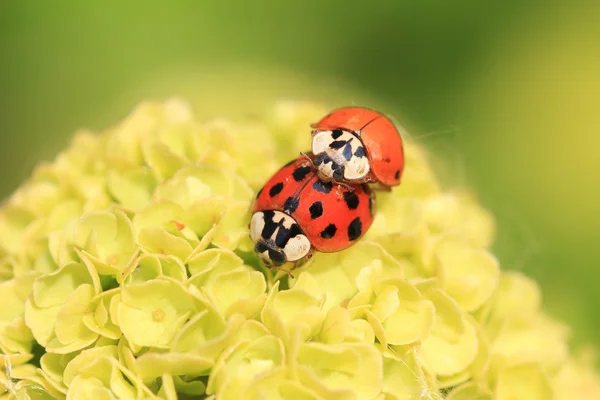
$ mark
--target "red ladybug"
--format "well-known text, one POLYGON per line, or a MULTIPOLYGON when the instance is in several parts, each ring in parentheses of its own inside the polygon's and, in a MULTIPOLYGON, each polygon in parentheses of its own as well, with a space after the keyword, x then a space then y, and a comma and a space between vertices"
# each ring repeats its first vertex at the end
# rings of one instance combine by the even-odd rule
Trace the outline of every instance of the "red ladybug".
POLYGON ((313 131, 312 151, 315 155, 314 164, 318 171, 321 179, 349 184, 358 183, 370 183, 379 182, 384 186, 390 187, 398 185, 404 168, 404 155, 402 138, 393 123, 381 113, 362 107, 345 107, 337 110, 326 116, 317 123, 312 125, 313 131))
POLYGON ((252 208, 253 213, 250 224, 250 235, 255 244, 255 251, 266 265, 277 267, 289 262, 296 262, 312 255, 312 249, 322 252, 336 252, 349 247, 363 236, 371 225, 373 220, 374 195, 367 185, 354 185, 351 189, 320 180, 310 160, 301 157, 289 163, 277 172, 273 176, 258 193, 252 208))

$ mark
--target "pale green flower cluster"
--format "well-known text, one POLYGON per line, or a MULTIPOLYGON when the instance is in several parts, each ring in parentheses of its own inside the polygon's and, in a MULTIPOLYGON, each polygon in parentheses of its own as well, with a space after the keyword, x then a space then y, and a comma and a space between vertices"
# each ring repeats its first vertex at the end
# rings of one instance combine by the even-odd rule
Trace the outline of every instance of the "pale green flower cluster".
POLYGON ((120 124, 99 134, 78 132, 71 146, 52 163, 41 165, 0 209, 0 398, 31 399, 170 399, 206 396, 221 399, 421 399, 478 400, 600 398, 600 381, 588 359, 569 356, 566 328, 541 311, 538 285, 520 273, 502 272, 489 247, 493 239, 494 221, 469 194, 442 190, 422 148, 410 142, 406 145, 407 164, 402 184, 389 193, 378 192, 376 221, 363 240, 343 252, 316 255, 291 278, 263 269, 254 253, 248 233, 249 207, 258 188, 284 163, 298 156, 310 142, 309 125, 330 110, 313 104, 280 103, 271 111, 236 124, 225 119, 199 123, 184 102, 174 100, 142 104, 120 124))

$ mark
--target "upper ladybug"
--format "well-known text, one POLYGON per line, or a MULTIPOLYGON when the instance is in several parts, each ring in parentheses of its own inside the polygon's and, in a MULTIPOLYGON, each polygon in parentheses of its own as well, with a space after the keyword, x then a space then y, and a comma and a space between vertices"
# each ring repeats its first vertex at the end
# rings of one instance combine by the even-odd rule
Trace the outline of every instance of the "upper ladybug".
POLYGON ((321 179, 351 184, 356 183, 372 183, 379 182, 383 185, 389 187, 398 185, 404 168, 404 155, 402 138, 393 123, 386 117, 380 113, 363 107, 346 107, 334 111, 316 123, 311 125, 313 132, 312 151, 315 155, 314 164, 318 171, 321 179))
POLYGON ((249 225, 250 235, 255 244, 255 251, 266 265, 278 267, 288 262, 295 262, 311 256, 311 248, 321 252, 336 252, 351 246, 363 236, 372 224, 374 213, 374 194, 366 184, 355 185, 351 188, 320 180, 310 160, 300 157, 287 164, 272 176, 258 193, 251 210, 253 214, 249 225))

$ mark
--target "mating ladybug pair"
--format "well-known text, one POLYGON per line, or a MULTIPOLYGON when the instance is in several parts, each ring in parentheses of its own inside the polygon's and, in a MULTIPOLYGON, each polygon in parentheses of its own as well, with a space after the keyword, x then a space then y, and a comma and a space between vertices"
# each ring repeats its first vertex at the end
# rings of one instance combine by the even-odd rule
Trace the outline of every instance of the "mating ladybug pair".
POLYGON ((375 195, 367 183, 377 183, 388 189, 399 184, 404 166, 403 144, 399 133, 391 121, 380 113, 362 107, 347 107, 334 111, 312 126, 312 152, 293 160, 273 175, 259 192, 252 207, 253 213, 250 224, 250 235, 255 245, 255 252, 267 266, 278 267, 288 262, 296 263, 311 256, 313 249, 322 252, 335 252, 348 248, 363 236, 373 223, 375 195))

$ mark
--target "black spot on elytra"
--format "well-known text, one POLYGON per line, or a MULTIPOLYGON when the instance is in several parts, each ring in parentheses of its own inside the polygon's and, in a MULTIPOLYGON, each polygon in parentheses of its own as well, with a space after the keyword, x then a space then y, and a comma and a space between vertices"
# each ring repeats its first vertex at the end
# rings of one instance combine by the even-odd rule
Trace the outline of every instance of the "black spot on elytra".
POLYGON ((329 224, 320 234, 321 237, 325 239, 329 239, 335 236, 335 234, 337 230, 337 228, 335 224, 329 224))
POLYGON ((323 207, 321 202, 320 201, 316 201, 309 207, 309 211, 312 219, 316 219, 323 215, 323 207))
POLYGON ((327 194, 331 192, 333 185, 331 182, 324 182, 320 180, 316 180, 313 185, 313 189, 319 192, 327 194))
POLYGON ((295 196, 290 196, 285 202, 283 206, 285 212, 289 213, 290 214, 295 212, 298 207, 300 203, 300 201, 299 197, 295 196))
POLYGON ((344 200, 347 206, 350 210, 353 210, 357 208, 359 204, 359 199, 357 195, 353 192, 344 192, 343 194, 344 200))
POLYGON ((354 154, 354 156, 359 157, 357 158, 362 158, 366 156, 366 154, 365 150, 363 146, 359 146, 356 150, 354 154))
POLYGON ((394 177, 396 178, 394 179, 399 179, 400 175, 400 170, 397 170, 395 173, 394 177))
POLYGON ((331 135, 333 139, 338 139, 343 133, 344 132, 340 129, 337 129, 333 130, 331 135))
POLYGON ((343 154, 344 158, 348 161, 352 158, 352 148, 350 143, 349 141, 345 147, 344 146, 343 154))
POLYGON ((359 216, 350 223, 347 230, 348 236, 351 241, 355 240, 361 236, 362 232, 362 224, 359 216))
POLYGON ((296 182, 299 182, 303 180, 311 170, 312 168, 309 166, 304 166, 302 167, 296 168, 292 174, 293 177, 296 182))
POLYGON ((332 149, 336 150, 341 148, 346 145, 347 141, 345 140, 336 140, 332 142, 331 142, 329 146, 332 149))
POLYGON ((285 185, 281 182, 280 182, 276 184, 270 189, 269 194, 272 198, 273 197, 279 194, 282 190, 284 186, 285 185))

